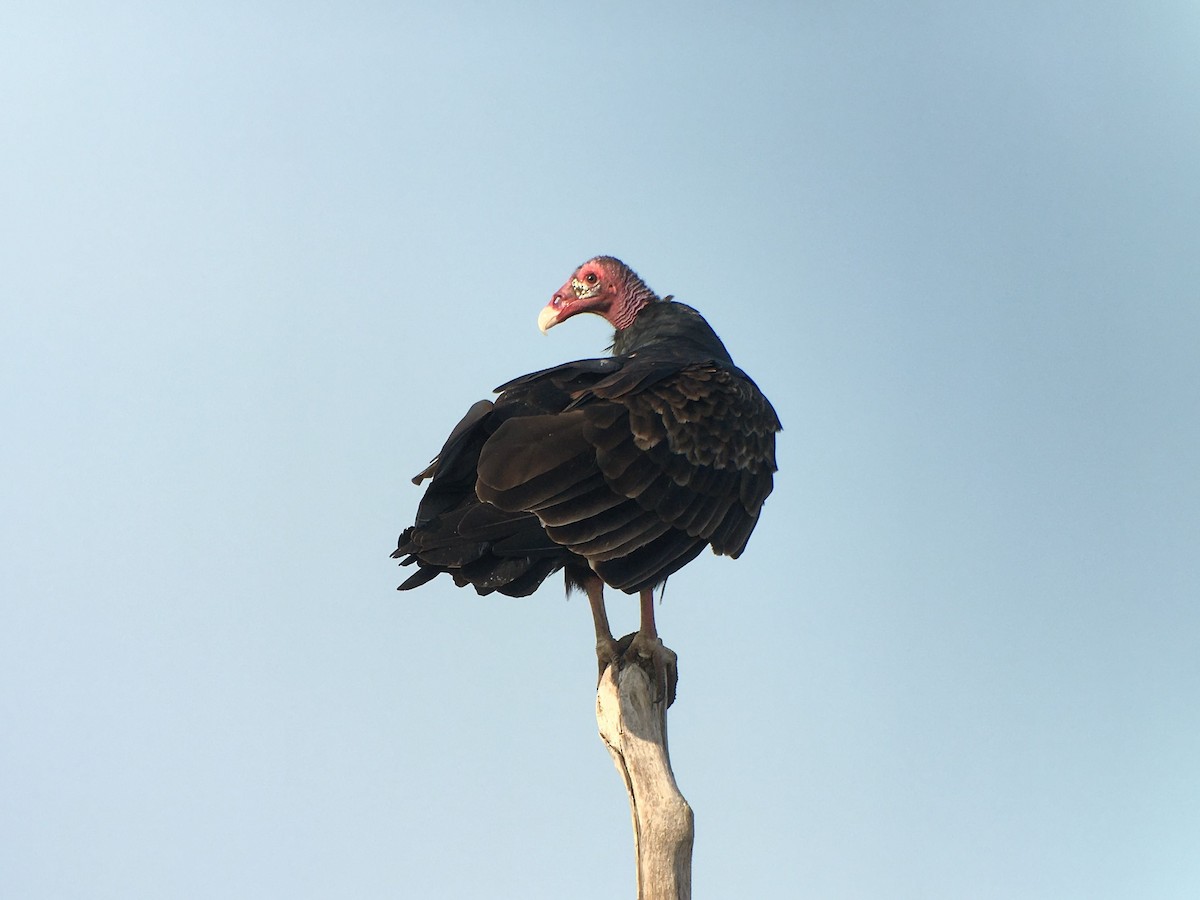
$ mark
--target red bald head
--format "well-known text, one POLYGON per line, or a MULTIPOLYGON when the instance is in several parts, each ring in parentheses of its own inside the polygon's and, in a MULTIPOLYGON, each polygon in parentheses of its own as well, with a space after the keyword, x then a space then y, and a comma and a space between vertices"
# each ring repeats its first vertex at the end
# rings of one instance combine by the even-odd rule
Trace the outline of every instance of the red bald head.
POLYGON ((639 310, 647 303, 659 299, 632 270, 618 259, 607 256, 598 256, 580 265, 539 314, 538 325, 543 332, 576 314, 590 312, 603 316, 618 330, 628 327, 636 317, 639 310))

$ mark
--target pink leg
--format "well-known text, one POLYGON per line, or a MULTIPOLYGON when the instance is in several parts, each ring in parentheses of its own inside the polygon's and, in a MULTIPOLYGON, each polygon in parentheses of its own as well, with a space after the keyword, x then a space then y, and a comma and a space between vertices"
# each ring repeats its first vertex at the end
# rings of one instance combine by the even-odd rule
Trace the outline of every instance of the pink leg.
POLYGON ((645 589, 640 592, 640 634, 650 641, 656 641, 658 637, 656 629, 654 614, 654 598, 652 589, 645 589))
POLYGON ((600 678, 608 666, 618 662, 620 655, 616 641, 613 636, 607 617, 603 593, 604 583, 599 577, 591 576, 586 579, 584 585, 593 617, 596 639, 596 649, 600 678))
POLYGON ((631 657, 647 662, 656 687, 656 699, 666 699, 668 707, 674 702, 677 682, 677 658, 675 653, 663 645, 657 634, 654 612, 654 597, 652 589, 645 589, 640 592, 640 627, 638 633, 634 636, 625 659, 631 657))

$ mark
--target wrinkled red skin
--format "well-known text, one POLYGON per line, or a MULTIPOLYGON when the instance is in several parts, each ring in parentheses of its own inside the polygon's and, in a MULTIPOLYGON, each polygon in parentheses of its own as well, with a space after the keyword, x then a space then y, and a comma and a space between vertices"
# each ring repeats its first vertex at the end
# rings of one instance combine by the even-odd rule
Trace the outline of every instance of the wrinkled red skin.
POLYGON ((580 266, 555 294, 539 316, 539 327, 544 331, 579 313, 590 312, 603 316, 617 329, 627 326, 636 316, 637 307, 630 303, 630 284, 641 280, 622 263, 610 257, 596 257, 580 266))

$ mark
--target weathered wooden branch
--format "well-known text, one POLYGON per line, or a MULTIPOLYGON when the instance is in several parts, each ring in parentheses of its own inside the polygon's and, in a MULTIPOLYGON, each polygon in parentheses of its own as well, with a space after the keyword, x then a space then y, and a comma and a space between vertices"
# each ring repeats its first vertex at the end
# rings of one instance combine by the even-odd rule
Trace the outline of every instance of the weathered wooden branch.
POLYGON ((666 696, 655 698, 656 688, 647 672, 635 662, 609 666, 602 675, 597 694, 597 719, 601 736, 627 789, 632 814, 639 900, 691 900, 691 866, 694 831, 693 812, 676 785, 667 751, 666 696))

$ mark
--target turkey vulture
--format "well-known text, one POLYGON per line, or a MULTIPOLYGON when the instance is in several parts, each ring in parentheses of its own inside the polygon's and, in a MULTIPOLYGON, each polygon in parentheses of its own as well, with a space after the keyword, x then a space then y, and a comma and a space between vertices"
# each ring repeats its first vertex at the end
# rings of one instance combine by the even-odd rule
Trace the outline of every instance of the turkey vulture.
POLYGON ((403 531, 393 557, 418 568, 398 589, 412 589, 445 572, 460 586, 472 585, 479 594, 531 595, 551 573, 563 569, 568 591, 580 587, 590 599, 601 670, 629 652, 652 660, 661 684, 663 660, 653 616, 653 589, 710 545, 715 553, 736 558, 742 553, 773 485, 775 434, 782 428, 773 407, 751 379, 735 365, 720 339, 697 311, 668 297, 660 299, 627 265, 612 257, 598 256, 580 266, 541 311, 537 321, 542 332, 581 312, 599 313, 615 327, 611 356, 571 362, 520 377, 496 388, 496 401, 479 400, 453 429, 437 457, 413 481, 430 480, 412 526, 403 531), (603 585, 641 596, 640 631, 618 643, 610 632, 603 600, 603 585))

